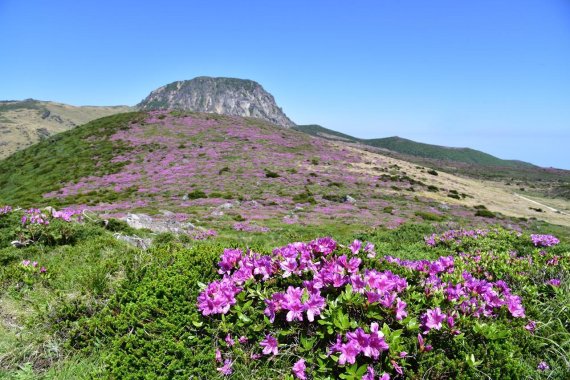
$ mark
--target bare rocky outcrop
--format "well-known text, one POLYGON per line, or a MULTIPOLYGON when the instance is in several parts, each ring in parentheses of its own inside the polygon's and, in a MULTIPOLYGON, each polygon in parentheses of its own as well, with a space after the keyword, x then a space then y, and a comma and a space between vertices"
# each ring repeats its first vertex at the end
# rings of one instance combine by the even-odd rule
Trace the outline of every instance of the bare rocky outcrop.
POLYGON ((234 116, 251 117, 262 119, 277 125, 289 128, 296 126, 277 105, 273 96, 269 93, 256 81, 232 78, 198 77, 191 80, 177 81, 152 91, 137 107, 142 110, 174 109, 221 114, 234 116))

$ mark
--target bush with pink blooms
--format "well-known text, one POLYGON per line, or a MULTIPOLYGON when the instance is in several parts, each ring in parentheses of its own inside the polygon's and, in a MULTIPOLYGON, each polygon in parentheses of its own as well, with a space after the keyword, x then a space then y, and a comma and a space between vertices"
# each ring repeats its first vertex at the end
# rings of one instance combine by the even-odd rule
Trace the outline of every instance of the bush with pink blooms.
POLYGON ((204 285, 196 301, 202 317, 194 323, 210 325, 217 334, 213 341, 220 375, 231 375, 233 363, 253 360, 274 361, 281 357, 292 364, 288 376, 300 379, 317 378, 369 379, 410 377, 451 378, 487 375, 493 378, 504 376, 518 377, 524 373, 535 371, 536 364, 528 361, 528 352, 538 349, 533 345, 536 332, 536 300, 558 290, 561 276, 568 280, 568 253, 560 255, 533 248, 537 238, 499 229, 487 231, 451 231, 426 237, 426 246, 447 253, 432 260, 407 260, 375 252, 374 245, 357 240, 345 246, 331 238, 320 238, 307 243, 297 242, 276 249, 269 255, 246 249, 224 249, 218 264, 219 279, 204 285))

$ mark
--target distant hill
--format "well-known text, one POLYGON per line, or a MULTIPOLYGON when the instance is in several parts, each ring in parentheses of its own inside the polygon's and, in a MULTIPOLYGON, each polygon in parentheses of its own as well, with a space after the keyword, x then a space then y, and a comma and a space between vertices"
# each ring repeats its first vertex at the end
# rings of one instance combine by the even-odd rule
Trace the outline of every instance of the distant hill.
POLYGON ((396 153, 434 160, 440 160, 487 166, 530 168, 537 166, 522 161, 501 159, 486 153, 470 148, 458 148, 435 145, 422 143, 395 136, 393 137, 370 139, 362 139, 328 129, 318 125, 298 125, 294 129, 316 136, 326 138, 330 140, 335 140, 362 144, 391 151, 396 153))
POLYGON ((253 117, 265 120, 276 125, 287 127, 291 127, 295 125, 277 105, 273 96, 269 93, 256 81, 233 78, 198 77, 191 80, 177 81, 154 90, 137 106, 141 110, 170 110, 174 109, 212 113, 234 116, 253 117))
POLYGON ((126 106, 111 106, 107 107, 87 106, 75 106, 54 102, 29 99, 21 101, 0 101, 0 160, 17 151, 55 134, 65 131, 98 118, 131 110, 126 106))
POLYGON ((501 159, 486 153, 470 148, 458 148, 435 145, 422 143, 395 136, 393 137, 363 140, 361 141, 368 145, 393 151, 409 155, 439 160, 445 160, 479 165, 492 166, 519 167, 535 167, 532 164, 521 161, 501 159))

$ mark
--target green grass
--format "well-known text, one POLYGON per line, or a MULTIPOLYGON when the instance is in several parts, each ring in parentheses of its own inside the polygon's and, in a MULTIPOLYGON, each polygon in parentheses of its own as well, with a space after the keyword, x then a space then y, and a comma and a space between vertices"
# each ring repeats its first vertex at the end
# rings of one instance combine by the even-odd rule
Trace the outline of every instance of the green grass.
MULTIPOLYGON (((92 175, 99 175, 113 173, 123 167, 126 163, 111 163, 110 160, 128 148, 118 143, 107 140, 111 135, 120 129, 125 128, 132 122, 139 119, 142 114, 134 112, 115 115, 98 119, 69 131, 56 135, 29 148, 15 153, 9 159, 0 161, 0 203, 26 207, 42 203, 42 194, 59 189, 62 183, 73 181, 92 175), (95 145, 89 141, 97 138, 96 150, 92 149, 95 145)), ((81 201, 89 201, 87 196, 67 197, 64 201, 53 200, 52 205, 71 204, 81 201)), ((130 194, 118 194, 118 197, 126 197, 130 194)))

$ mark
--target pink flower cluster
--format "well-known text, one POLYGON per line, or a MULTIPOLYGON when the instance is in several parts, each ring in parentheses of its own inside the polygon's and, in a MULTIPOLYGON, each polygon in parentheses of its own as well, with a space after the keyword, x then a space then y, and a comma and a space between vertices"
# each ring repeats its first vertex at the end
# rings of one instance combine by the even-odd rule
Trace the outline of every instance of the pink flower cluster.
POLYGON ((445 232, 440 235, 434 234, 424 237, 424 240, 427 245, 433 247, 440 243, 445 242, 453 242, 457 244, 461 244, 461 239, 466 237, 471 238, 478 238, 487 235, 489 231, 480 229, 474 230, 468 230, 460 229, 458 230, 449 230, 445 232))
POLYGON ((40 209, 34 208, 26 210, 24 214, 21 219, 22 225, 36 224, 41 225, 48 225, 49 221, 48 216, 42 213, 40 209))
POLYGON ((11 212, 12 212, 12 207, 8 205, 1 207, 0 208, 0 215, 7 214, 11 212))
MULTIPOLYGON (((454 260, 453 256, 441 257, 434 261, 423 260, 413 261, 386 256, 384 260, 412 270, 424 273, 423 285, 427 296, 442 291, 448 301, 452 303, 454 307, 447 315, 443 314, 439 308, 427 312, 424 316, 423 325, 426 332, 434 328, 438 330, 441 329, 441 324, 445 319, 452 329, 454 325, 454 313, 456 312, 478 318, 482 316, 494 318, 501 307, 506 307, 513 317, 525 317, 525 311, 519 296, 511 294, 510 289, 504 281, 500 280, 493 282, 473 277, 471 273, 464 271, 459 282, 443 281, 440 275, 454 272, 454 260)), ((463 260, 471 260, 470 256, 459 256, 463 260)))
POLYGON ((198 306, 199 308, 205 316, 212 314, 226 314, 232 305, 236 303, 235 297, 242 289, 236 286, 230 277, 225 277, 221 280, 210 283, 204 291, 198 296, 198 306))
POLYGON ((31 225, 35 224, 40 225, 50 225, 50 219, 58 219, 68 222, 77 221, 81 221, 82 210, 66 209, 58 211, 52 209, 51 218, 49 214, 43 213, 40 209, 32 208, 25 211, 21 219, 22 225, 31 225))
POLYGON ((337 342, 330 347, 330 352, 340 352, 338 363, 342 365, 346 363, 354 364, 357 356, 361 354, 372 359, 377 360, 379 357, 381 352, 388 350, 389 347, 384 338, 384 334, 379 329, 378 323, 374 322, 370 324, 370 333, 366 333, 361 327, 351 332, 346 333, 346 342, 343 343, 341 335, 337 336, 337 342))
POLYGON ((234 223, 233 228, 233 229, 237 231, 250 232, 256 232, 265 233, 270 231, 271 230, 267 227, 254 225, 248 223, 244 223, 238 222, 239 223, 234 223))
POLYGON ((76 216, 76 221, 81 221, 82 217, 81 218, 82 210, 69 209, 65 209, 60 211, 54 210, 52 212, 52 217, 55 219, 60 219, 67 222, 72 222, 74 218, 72 217, 76 216))
MULTIPOLYGON (((39 265, 37 261, 32 262, 29 260, 23 260, 21 263, 22 268, 29 270, 36 271, 34 270, 38 269, 38 265, 39 265)), ((43 266, 41 266, 38 271, 38 273, 43 274, 47 272, 47 269, 43 266)))
MULTIPOLYGON (((356 240, 347 247, 347 254, 335 254, 339 246, 330 236, 306 243, 298 242, 274 249, 271 255, 261 255, 249 250, 225 249, 218 264, 218 273, 224 277, 211 283, 198 295, 198 309, 205 315, 226 314, 236 302, 236 295, 250 285, 271 280, 271 284, 280 284, 280 290, 262 294, 257 289, 258 304, 264 307, 263 313, 275 327, 302 322, 314 323, 318 316, 327 312, 328 305, 339 293, 350 289, 350 293, 359 294, 363 307, 369 308, 373 305, 394 316, 395 320, 401 321, 408 316, 407 304, 404 300, 408 286, 407 278, 393 272, 410 271, 419 275, 410 276, 416 286, 422 289, 426 298, 437 296, 444 299, 435 306, 419 313, 420 329, 418 340, 421 352, 432 351, 432 346, 424 343, 424 338, 430 331, 446 329, 453 334, 461 334, 459 322, 466 318, 495 318, 501 310, 506 310, 514 318, 525 318, 525 310, 520 296, 511 293, 509 286, 503 280, 491 281, 486 273, 476 271, 485 278, 478 278, 462 268, 474 266, 483 259, 481 253, 439 257, 435 260, 407 260, 386 256, 379 261, 395 271, 363 267, 363 255, 374 258, 374 245, 356 240)), ((373 322, 368 326, 362 326, 337 337, 336 343, 329 346, 329 354, 338 354, 339 365, 354 364, 360 355, 376 361, 389 347, 377 323, 373 322)), ((278 339, 269 333, 259 343, 265 355, 277 355, 279 351, 278 339)), ((306 378, 306 363, 301 359, 292 368, 293 374, 300 379, 306 378)), ((455 232, 445 235, 444 241, 454 240, 459 236, 484 236, 484 230, 471 233, 455 232)), ((403 374, 403 368, 395 361, 391 363, 396 373, 403 374)), ((218 370, 231 371, 231 361, 218 370)), ((374 378, 373 370, 370 366, 366 378, 374 378)), ((401 352, 400 357, 405 358, 408 354, 401 352)), ((554 286, 558 283, 551 281, 554 286)))
POLYGON ((551 235, 535 234, 530 235, 533 244, 538 247, 548 247, 556 245, 560 243, 559 239, 551 235))
POLYGON ((196 240, 205 240, 211 237, 217 236, 218 232, 212 229, 208 229, 210 230, 200 231, 194 231, 190 234, 193 239, 196 240))

